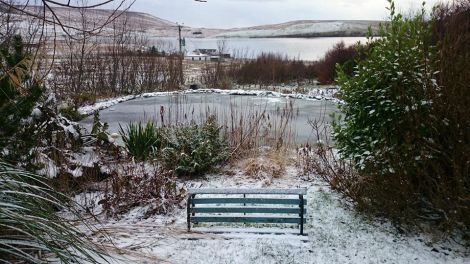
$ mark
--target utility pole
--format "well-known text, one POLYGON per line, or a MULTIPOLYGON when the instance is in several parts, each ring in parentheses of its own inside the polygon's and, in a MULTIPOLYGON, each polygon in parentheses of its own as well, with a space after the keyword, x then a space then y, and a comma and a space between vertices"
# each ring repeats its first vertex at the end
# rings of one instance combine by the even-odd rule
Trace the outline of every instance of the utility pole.
POLYGON ((180 84, 182 84, 184 83, 183 70, 183 60, 184 56, 182 51, 183 41, 181 37, 181 32, 182 26, 178 24, 178 31, 179 49, 179 74, 180 84))
POLYGON ((178 28, 179 44, 179 52, 181 56, 182 52, 182 43, 183 45, 181 35, 181 30, 182 26, 178 24, 178 28))

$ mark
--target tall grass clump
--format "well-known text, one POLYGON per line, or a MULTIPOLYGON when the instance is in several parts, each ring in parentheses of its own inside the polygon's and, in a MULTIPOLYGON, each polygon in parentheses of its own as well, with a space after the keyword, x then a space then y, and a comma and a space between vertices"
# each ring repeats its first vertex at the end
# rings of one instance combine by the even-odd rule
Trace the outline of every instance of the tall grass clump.
MULTIPOLYGON (((335 142, 343 158, 352 161, 358 173, 345 179, 348 192, 361 208, 407 222, 417 223, 421 221, 432 222, 445 229, 470 227, 469 193, 470 189, 469 151, 469 128, 465 112, 450 106, 455 103, 462 108, 468 100, 468 83, 460 82, 468 78, 468 68, 461 67, 468 63, 468 45, 454 45, 462 39, 468 39, 468 27, 452 33, 442 32, 443 36, 436 47, 432 37, 433 22, 426 19, 424 7, 420 13, 412 17, 405 17, 395 12, 394 2, 390 0, 390 23, 380 28, 380 38, 374 41, 372 48, 366 52, 366 59, 358 63, 355 73, 352 77, 339 69, 338 82, 341 87, 341 96, 345 103, 339 107, 344 117, 333 124, 335 142), (450 58, 442 57, 450 53, 450 58), (460 49, 454 52, 453 47, 460 49)), ((452 19, 446 16, 448 20, 442 23, 451 31, 452 19)), ((468 7, 460 18, 468 24, 468 7)))
POLYGON ((161 141, 157 131, 156 127, 153 122, 150 121, 145 124, 141 122, 128 124, 125 130, 120 124, 120 132, 125 146, 128 151, 135 159, 139 161, 143 161, 149 159, 156 151, 160 147, 161 141))
MULTIPOLYGON (((16 168, 0 161, 0 263, 44 263, 57 259, 64 263, 79 263, 88 262, 93 263, 106 262, 98 247, 94 244, 68 220, 58 215, 57 210, 70 208, 71 202, 66 196, 53 190, 47 183, 47 179, 16 168)), ((79 217, 72 209, 72 214, 79 217)))

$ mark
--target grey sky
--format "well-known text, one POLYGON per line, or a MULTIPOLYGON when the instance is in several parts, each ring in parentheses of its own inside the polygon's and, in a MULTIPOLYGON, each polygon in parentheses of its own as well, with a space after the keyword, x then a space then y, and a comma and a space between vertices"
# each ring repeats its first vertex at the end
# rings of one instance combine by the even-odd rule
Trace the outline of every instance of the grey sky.
MULTIPOLYGON (((209 0, 205 3, 197 2, 193 0, 137 0, 131 10, 145 12, 175 22, 183 23, 189 26, 199 26, 217 28, 240 27, 285 22, 293 20, 308 19, 316 20, 333 19, 374 20, 381 20, 387 18, 387 11, 385 8, 389 3, 385 0, 209 0)), ((422 2, 421 0, 396 0, 397 8, 404 10, 415 9, 419 8, 422 2)), ((429 9, 440 0, 428 0, 426 2, 429 9)))

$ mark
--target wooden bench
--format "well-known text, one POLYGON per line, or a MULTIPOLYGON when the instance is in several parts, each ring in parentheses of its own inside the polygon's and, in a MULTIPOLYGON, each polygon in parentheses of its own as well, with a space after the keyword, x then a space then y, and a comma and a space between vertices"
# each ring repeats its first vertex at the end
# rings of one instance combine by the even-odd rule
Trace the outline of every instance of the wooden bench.
POLYGON ((222 189, 203 188, 199 189, 189 189, 187 201, 187 222, 188 232, 191 228, 191 223, 262 223, 285 224, 294 224, 299 225, 300 231, 300 235, 304 235, 304 224, 306 220, 306 189, 222 189))

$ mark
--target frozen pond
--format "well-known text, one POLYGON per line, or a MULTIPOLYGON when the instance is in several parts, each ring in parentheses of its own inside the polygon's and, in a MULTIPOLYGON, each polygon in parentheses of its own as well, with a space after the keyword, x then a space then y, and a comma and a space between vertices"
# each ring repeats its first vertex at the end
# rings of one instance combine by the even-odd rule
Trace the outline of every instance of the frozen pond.
MULTIPOLYGON (((273 131, 281 127, 288 119, 288 124, 285 129, 297 143, 311 142, 315 140, 309 120, 321 119, 328 123, 330 122, 329 114, 337 110, 336 104, 330 101, 318 100, 295 99, 282 97, 276 97, 241 95, 207 94, 177 94, 171 95, 137 99, 121 103, 100 112, 101 121, 108 123, 110 132, 118 132, 120 123, 124 128, 127 123, 152 120, 160 125, 163 119, 164 124, 173 123, 186 123, 192 120, 198 122, 206 119, 211 113, 218 117, 219 124, 229 127, 239 125, 241 119, 245 122, 255 122, 255 116, 264 116, 264 127, 270 126, 273 131)), ((81 122, 88 127, 92 125, 93 115, 81 122)))

